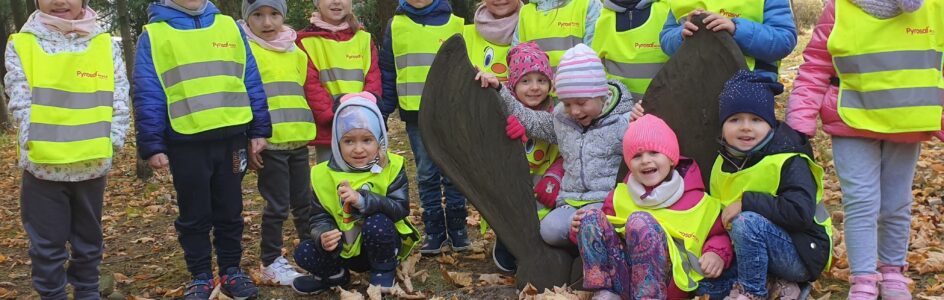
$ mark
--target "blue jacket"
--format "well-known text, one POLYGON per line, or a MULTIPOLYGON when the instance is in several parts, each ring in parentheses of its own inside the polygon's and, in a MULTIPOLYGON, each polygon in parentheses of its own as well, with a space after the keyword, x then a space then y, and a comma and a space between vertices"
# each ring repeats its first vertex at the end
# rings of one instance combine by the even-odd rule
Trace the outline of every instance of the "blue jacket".
MULTIPOLYGON (((768 78, 775 82, 779 81, 778 74, 774 71, 777 66, 773 63, 784 58, 792 52, 797 43, 797 32, 788 0, 765 0, 764 5, 763 24, 740 18, 732 18, 736 28, 733 38, 744 54, 754 57, 758 62, 755 72, 768 78)), ((668 20, 660 34, 661 47, 665 53, 671 56, 681 47, 683 40, 681 35, 682 27, 670 11, 668 20)))
MULTIPOLYGON (((381 47, 378 64, 381 70, 382 86, 382 98, 378 106, 385 119, 396 110, 399 105, 396 83, 397 74, 392 47, 391 20, 388 22, 381 47)), ((405 14, 413 21, 419 24, 435 26, 439 26, 447 23, 452 15, 452 10, 449 1, 438 1, 438 5, 432 11, 425 15, 417 15, 411 14, 399 7, 395 13, 397 15, 405 14)), ((405 122, 415 124, 417 120, 418 113, 414 111, 406 111, 400 110, 400 118, 405 122)))
MULTIPOLYGON (((249 124, 226 127, 191 135, 186 135, 175 132, 170 125, 167 109, 167 99, 156 72, 152 57, 151 46, 147 31, 143 32, 138 40, 133 76, 133 99, 138 153, 141 158, 146 159, 157 153, 167 153, 168 145, 176 143, 227 139, 246 135, 250 138, 264 138, 271 137, 271 122, 269 117, 266 97, 254 57, 249 49, 248 41, 240 28, 247 53, 244 82, 248 92, 253 113, 253 119, 249 124)), ((175 29, 184 30, 209 27, 213 24, 215 16, 220 11, 210 2, 203 15, 194 17, 161 4, 151 4, 148 8, 149 22, 153 23, 165 21, 175 29)))

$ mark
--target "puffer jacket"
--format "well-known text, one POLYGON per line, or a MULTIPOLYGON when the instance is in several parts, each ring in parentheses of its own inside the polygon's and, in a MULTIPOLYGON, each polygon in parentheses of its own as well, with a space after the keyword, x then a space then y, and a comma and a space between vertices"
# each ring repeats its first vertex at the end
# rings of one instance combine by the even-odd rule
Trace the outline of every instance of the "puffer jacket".
MULTIPOLYGON (((814 29, 811 40, 803 53, 804 62, 799 68, 799 73, 794 82, 794 87, 789 98, 786 117, 786 122, 798 131, 810 137, 815 136, 817 125, 817 118, 822 118, 823 129, 826 133, 834 136, 857 137, 885 140, 898 143, 915 143, 930 140, 933 135, 944 141, 944 131, 932 132, 916 132, 887 134, 852 128, 845 124, 838 113, 838 86, 831 84, 831 79, 838 76, 833 64, 832 56, 827 49, 827 43, 835 23, 835 0, 830 0, 827 4, 821 17, 814 29)), ((944 115, 941 122, 944 124, 944 115)))

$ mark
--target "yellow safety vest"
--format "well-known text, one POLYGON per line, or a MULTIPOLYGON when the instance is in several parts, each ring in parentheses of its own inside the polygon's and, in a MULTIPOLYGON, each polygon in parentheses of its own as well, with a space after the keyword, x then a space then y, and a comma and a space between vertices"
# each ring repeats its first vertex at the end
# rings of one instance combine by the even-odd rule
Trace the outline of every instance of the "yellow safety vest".
POLYGON ((508 77, 509 67, 507 61, 507 54, 511 47, 509 44, 503 46, 494 44, 483 38, 477 31, 474 24, 469 24, 464 27, 463 37, 466 43, 467 53, 473 65, 477 67, 482 71, 495 75, 501 81, 507 81, 508 77))
POLYGON ((816 206, 814 217, 815 222, 824 228, 830 240, 830 254, 824 270, 829 270, 831 264, 832 238, 833 234, 831 216, 822 201, 823 189, 822 181, 824 170, 809 157, 804 154, 796 153, 782 153, 764 157, 761 161, 750 167, 734 173, 730 173, 722 171, 723 158, 719 156, 715 160, 710 177, 710 189, 712 196, 720 200, 722 204, 726 206, 741 199, 744 192, 757 192, 777 196, 777 192, 780 185, 782 167, 787 160, 793 157, 800 157, 806 160, 812 172, 817 185, 816 206))
POLYGON ((165 22, 152 23, 144 26, 151 43, 154 67, 166 95, 170 124, 173 130, 182 134, 194 134, 218 128, 245 124, 251 121, 253 117, 244 80, 247 51, 241 34, 235 22, 228 16, 217 14, 211 27, 186 30, 175 29, 165 22))
POLYGON ((81 52, 63 52, 52 54, 45 52, 31 33, 18 33, 10 36, 21 62, 32 94, 27 141, 28 159, 34 163, 47 164, 65 164, 94 159, 109 158, 114 155, 110 137, 115 86, 112 42, 110 34, 100 34, 92 39, 87 49, 81 52))
POLYGON ((944 1, 928 1, 919 10, 883 20, 871 16, 847 0, 837 0, 835 25, 827 43, 827 48, 833 59, 833 64, 839 79, 838 113, 846 125, 854 128, 883 133, 941 131, 942 103, 944 96, 944 79, 941 74, 944 43, 944 1))
POLYGON ((418 111, 420 107, 420 100, 429 70, 441 45, 448 39, 456 34, 462 34, 464 21, 462 18, 452 15, 447 23, 439 26, 425 25, 415 23, 406 15, 395 15, 391 23, 392 45, 397 75, 396 80, 399 104, 400 110, 411 111, 418 111))
POLYGON ((303 86, 307 78, 307 67, 308 59, 306 54, 297 48, 293 48, 287 52, 277 52, 263 48, 254 41, 250 41, 250 47, 257 63, 266 94, 272 126, 272 137, 267 141, 274 144, 301 141, 309 141, 314 139, 316 135, 316 128, 313 116, 304 94, 303 86))
MULTIPOLYGON (((404 157, 388 152, 387 155, 389 162, 380 174, 369 172, 342 172, 334 171, 328 166, 329 162, 322 162, 311 169, 311 184, 320 204, 334 219, 341 232, 353 230, 358 221, 347 220, 351 216, 343 212, 340 199, 337 193, 337 187, 343 181, 348 181, 351 187, 357 190, 368 188, 370 192, 386 196, 388 187, 394 180, 404 166, 404 157)), ((409 256, 419 240, 418 232, 406 218, 395 221, 395 226, 402 239, 402 244, 397 257, 402 260, 409 256)), ((348 258, 359 256, 361 249, 362 234, 358 234, 354 244, 342 243, 341 257, 348 258)))
POLYGON ((582 43, 586 32, 586 20, 590 1, 597 0, 572 0, 567 5, 547 12, 539 12, 535 3, 530 3, 521 8, 519 15, 518 32, 519 42, 524 43, 530 41, 537 43, 542 50, 548 54, 551 67, 556 69, 564 52, 576 45, 582 43))
MULTIPOLYGON (((740 18, 763 24, 765 0, 669 0, 668 3, 673 15, 681 24, 683 20, 687 20, 688 14, 697 9, 702 9, 709 12, 714 12, 722 15, 728 18, 740 18)), ((745 59, 748 66, 752 71, 755 67, 755 58, 745 55, 745 59)), ((773 62, 775 66, 779 66, 779 61, 773 62)))
POLYGON ((684 291, 690 292, 695 290, 704 276, 701 272, 699 259, 702 254, 702 249, 710 231, 716 222, 722 207, 718 200, 705 194, 697 205, 687 210, 681 211, 664 208, 660 209, 647 208, 637 205, 630 194, 626 184, 621 183, 616 186, 613 201, 615 216, 607 216, 608 220, 615 226, 617 232, 625 236, 625 223, 631 214, 637 212, 644 212, 653 216, 663 228, 666 234, 672 269, 673 278, 677 286, 684 291))
POLYGON ((371 65, 371 37, 369 33, 359 29, 349 41, 339 41, 322 37, 314 36, 301 39, 301 44, 305 47, 312 62, 319 71, 319 79, 332 98, 351 93, 358 93, 364 91, 365 81, 371 65))
POLYGON ((616 32, 616 24, 617 12, 607 9, 603 10, 597 22, 592 47, 598 54, 605 66, 608 78, 619 80, 628 87, 634 99, 642 99, 652 80, 661 69, 663 64, 670 58, 661 50, 660 39, 660 33, 668 17, 669 5, 662 1, 658 1, 651 4, 649 18, 646 23, 636 28, 621 32, 616 32))

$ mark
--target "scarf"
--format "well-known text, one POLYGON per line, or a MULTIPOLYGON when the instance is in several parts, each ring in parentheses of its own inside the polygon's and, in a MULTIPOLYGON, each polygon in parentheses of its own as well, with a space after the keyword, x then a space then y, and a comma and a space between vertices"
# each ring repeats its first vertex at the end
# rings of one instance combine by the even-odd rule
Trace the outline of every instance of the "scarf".
POLYGON ((97 21, 98 13, 87 6, 77 20, 68 20, 47 14, 37 10, 35 16, 36 20, 45 25, 48 29, 59 32, 65 35, 72 33, 74 33, 80 36, 87 36, 98 27, 97 21))
POLYGON ((262 47, 262 48, 278 52, 286 52, 293 47, 297 35, 295 31, 289 27, 284 25, 276 38, 271 41, 267 41, 258 36, 254 33, 252 31, 244 20, 239 20, 238 22, 243 29, 246 35, 249 39, 254 41, 262 47))
POLYGON ((438 6, 442 0, 434 0, 427 6, 421 9, 414 8, 405 0, 399 0, 399 8, 412 15, 420 16, 424 16, 428 14, 434 10, 438 6))
POLYGON ((172 0, 163 0, 164 5, 192 16, 198 16, 203 15, 205 11, 209 4, 209 0, 205 0, 203 6, 196 10, 191 10, 183 7, 178 4, 172 0))
POLYGON ((476 11, 474 15, 474 19, 476 31, 486 40, 493 44, 504 46, 511 44, 515 30, 517 26, 520 9, 523 4, 518 0, 518 6, 512 15, 507 16, 503 18, 497 19, 486 9, 485 5, 481 5, 476 11))
POLYGON ((879 19, 886 19, 898 16, 899 15, 904 12, 913 12, 917 10, 922 6, 924 0, 852 0, 851 2, 863 10, 870 15, 879 19))
POLYGON ((666 208, 672 206, 681 198, 684 193, 684 182, 682 178, 676 170, 672 170, 669 175, 670 179, 661 183, 649 191, 642 184, 637 181, 630 174, 627 184, 628 189, 635 203, 640 206, 652 209, 666 208))
POLYGON ((347 30, 351 28, 350 22, 343 22, 338 25, 334 25, 323 20, 322 16, 321 16, 320 12, 312 12, 310 19, 310 23, 320 28, 324 29, 333 33, 347 30))

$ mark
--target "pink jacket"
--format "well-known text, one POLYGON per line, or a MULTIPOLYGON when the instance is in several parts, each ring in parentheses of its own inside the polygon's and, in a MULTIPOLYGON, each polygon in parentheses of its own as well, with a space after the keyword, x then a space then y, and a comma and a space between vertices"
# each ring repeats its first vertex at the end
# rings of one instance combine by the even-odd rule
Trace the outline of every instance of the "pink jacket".
MULTIPOLYGON (((851 128, 841 119, 837 111, 838 87, 830 84, 830 79, 837 76, 832 60, 832 56, 827 49, 827 42, 835 24, 835 0, 829 0, 814 30, 812 38, 807 47, 803 52, 804 62, 799 68, 799 73, 794 83, 794 87, 789 98, 786 120, 787 124, 798 131, 811 137, 815 135, 818 116, 822 118, 823 128, 826 133, 834 136, 859 137, 884 140, 900 143, 915 143, 930 140, 934 135, 944 141, 944 131, 934 132, 920 132, 889 134, 851 128)), ((941 123, 944 124, 944 116, 941 123)))

